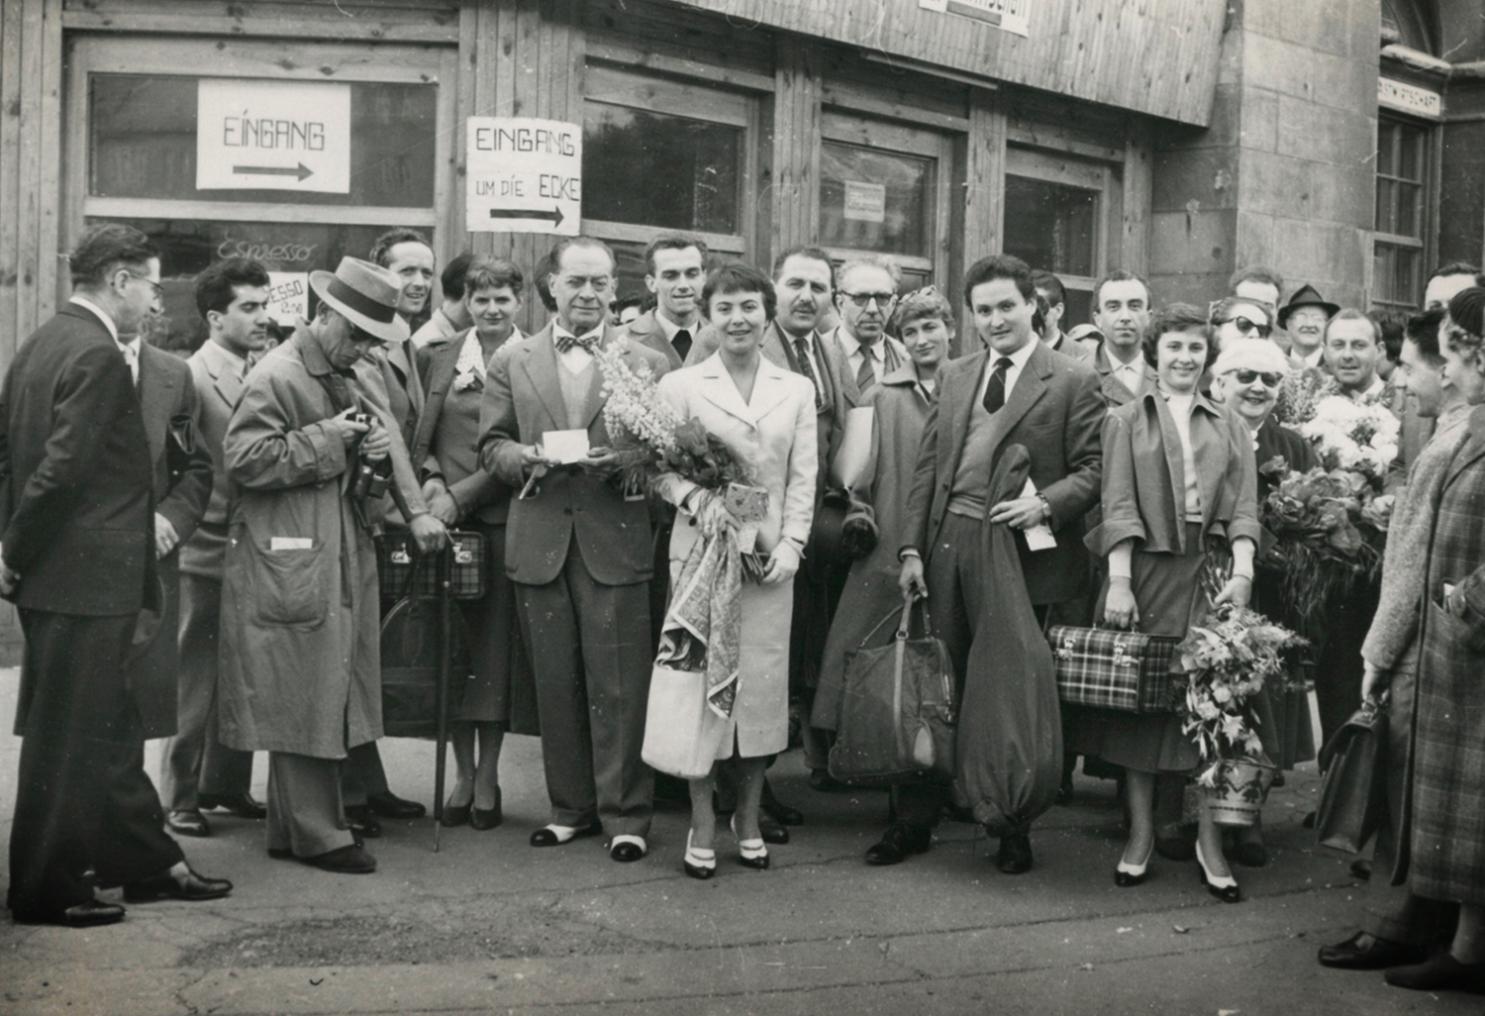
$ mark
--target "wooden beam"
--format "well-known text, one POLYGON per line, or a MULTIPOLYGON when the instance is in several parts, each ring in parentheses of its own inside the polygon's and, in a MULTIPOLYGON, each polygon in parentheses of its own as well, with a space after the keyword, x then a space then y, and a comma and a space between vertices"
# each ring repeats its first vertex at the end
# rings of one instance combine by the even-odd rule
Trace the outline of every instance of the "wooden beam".
POLYGON ((75 8, 62 13, 62 26, 69 31, 196 35, 248 38, 254 37, 454 44, 459 43, 459 19, 444 24, 430 19, 374 21, 360 18, 302 18, 290 20, 264 17, 235 17, 224 14, 205 16, 195 13, 132 13, 126 10, 104 11, 75 8))

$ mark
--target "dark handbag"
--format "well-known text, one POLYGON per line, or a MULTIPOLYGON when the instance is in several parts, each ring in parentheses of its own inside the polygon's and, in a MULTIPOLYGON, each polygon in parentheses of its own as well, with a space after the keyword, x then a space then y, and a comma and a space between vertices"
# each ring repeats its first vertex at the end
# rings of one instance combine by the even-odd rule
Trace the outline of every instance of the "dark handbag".
MULTIPOLYGON (((405 530, 388 530, 377 543, 379 582, 384 599, 399 600, 409 596, 437 596, 438 590, 437 568, 416 566, 423 557, 410 533, 405 530)), ((487 588, 486 570, 487 552, 482 533, 450 530, 448 534, 453 557, 450 572, 451 593, 454 599, 478 599, 484 596, 487 588)))
POLYGON ((1057 625, 1050 629, 1047 636, 1052 651, 1059 696, 1063 703, 1135 713, 1173 712, 1174 696, 1171 668, 1180 639, 1134 631, 1057 625))
MULTIPOLYGON (((440 672, 440 600, 438 595, 412 592, 401 597, 382 619, 380 635, 382 716, 385 736, 434 737, 437 732, 437 701, 440 672)), ((469 665, 460 615, 451 611, 450 654, 453 674, 468 674, 469 665)), ((433 576, 431 583, 436 585, 438 555, 423 555, 413 567, 417 585, 424 585, 424 574, 433 576)), ((457 696, 465 681, 450 680, 450 712, 458 711, 457 696)))
POLYGON ((1321 751, 1319 761, 1323 776, 1315 824, 1317 839, 1322 846, 1350 853, 1359 853, 1378 829, 1386 794, 1386 773, 1381 761, 1388 731, 1389 718, 1386 709, 1368 700, 1334 735, 1321 751))
POLYGON ((859 786, 886 785, 922 779, 950 782, 954 771, 954 686, 949 656, 942 641, 933 637, 925 601, 906 602, 882 619, 846 657, 837 736, 828 758, 829 773, 838 780, 859 786), (879 631, 896 617, 899 621, 894 639, 886 646, 869 645, 879 631), (910 635, 915 612, 922 617, 922 635, 910 635))

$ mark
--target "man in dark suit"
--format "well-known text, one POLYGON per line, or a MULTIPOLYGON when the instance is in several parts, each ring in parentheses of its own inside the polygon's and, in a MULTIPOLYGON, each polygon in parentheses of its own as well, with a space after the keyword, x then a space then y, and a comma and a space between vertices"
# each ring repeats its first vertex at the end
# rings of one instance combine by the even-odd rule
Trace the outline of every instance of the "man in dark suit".
POLYGON ((551 821, 531 835, 533 847, 558 846, 584 834, 610 833, 609 854, 615 861, 630 862, 645 856, 653 807, 651 774, 640 758, 652 657, 647 587, 653 572, 652 532, 646 497, 626 496, 618 478, 619 464, 603 419, 602 376, 594 349, 616 349, 632 371, 648 366, 657 378, 669 369, 665 358, 606 325, 607 302, 614 284, 615 260, 607 244, 577 236, 555 244, 549 286, 558 307, 556 319, 535 336, 500 348, 490 360, 483 396, 481 465, 523 494, 511 503, 507 525, 506 572, 518 587, 520 619, 535 675, 551 821), (585 432, 589 454, 564 465, 551 459, 544 445, 554 431, 585 432))
MULTIPOLYGON (((1054 547, 1032 551, 1023 535, 1016 539, 1028 596, 1040 622, 1056 621, 1086 603, 1089 568, 1083 538, 1083 518, 1100 497, 1100 430, 1105 410, 1097 376, 1089 366, 1045 349, 1031 326, 1036 297, 1029 267, 1018 258, 1000 255, 980 259, 966 274, 964 293, 984 349, 950 363, 940 372, 939 397, 928 417, 907 504, 900 583, 905 593, 931 597, 934 628, 947 646, 961 692, 969 650, 981 618, 982 589, 990 576, 982 524, 1004 524, 1022 533, 1039 526, 1049 526, 1057 540, 1054 547), (999 451, 1018 443, 1031 455, 1030 482, 1036 490, 990 505, 985 498, 999 451)), ((898 821, 867 855, 869 863, 894 863, 908 853, 925 851, 948 788, 927 785, 903 789, 898 798, 898 821)), ((1005 873, 1023 873, 1033 865, 1029 835, 1002 836, 997 865, 1005 873)), ((1014 662, 1009 660, 1004 679, 1016 679, 1014 662)))
POLYGON ((141 766, 141 720, 125 673, 141 611, 162 609, 156 553, 173 523, 155 511, 149 438, 138 394, 139 346, 120 340, 159 307, 159 254, 142 232, 110 223, 87 231, 69 261, 76 293, 70 303, 20 347, 0 394, 0 592, 16 601, 26 642, 16 726, 23 739, 10 851, 9 907, 16 921, 80 926, 116 922, 125 908, 95 900, 86 872, 91 868, 99 884, 123 884, 126 901, 218 898, 230 892, 232 883, 196 875, 164 830, 159 800, 141 766))
POLYGON ((219 806, 243 818, 262 819, 267 810, 249 795, 253 755, 223 746, 217 732, 218 643, 223 559, 227 542, 229 481, 222 449, 227 425, 241 395, 250 364, 267 346, 269 276, 263 265, 249 259, 229 259, 212 265, 196 279, 196 303, 208 327, 208 338, 187 362, 195 393, 196 439, 209 452, 215 468, 206 513, 195 533, 184 539, 180 554, 181 614, 179 628, 178 730, 163 752, 161 789, 167 808, 166 824, 177 835, 208 836, 211 830, 202 812, 219 806))

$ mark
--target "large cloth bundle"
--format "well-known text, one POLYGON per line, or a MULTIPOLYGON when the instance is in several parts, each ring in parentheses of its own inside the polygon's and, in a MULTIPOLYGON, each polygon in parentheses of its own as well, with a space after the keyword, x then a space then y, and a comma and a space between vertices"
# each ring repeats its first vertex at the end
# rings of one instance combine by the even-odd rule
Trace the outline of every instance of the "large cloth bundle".
MULTIPOLYGON (((995 836, 1025 835, 1033 821, 1053 804, 1060 783, 1063 751, 1060 707, 1051 650, 1038 624, 1028 596, 1013 530, 985 522, 982 528, 989 564, 983 610, 969 655, 957 739, 957 782, 976 818, 995 836)), ((992 505, 1019 495, 1029 473, 1030 459, 1023 445, 1006 446, 992 476, 987 504, 992 505)))
POLYGON ((860 785, 889 785, 926 777, 949 783, 953 775, 954 733, 953 682, 948 653, 942 641, 932 636, 926 603, 908 601, 882 619, 846 658, 836 740, 829 753, 829 772, 840 781, 860 785), (899 621, 893 640, 887 645, 870 645, 884 625, 894 620, 899 621), (923 616, 923 636, 910 636, 914 613, 923 616))

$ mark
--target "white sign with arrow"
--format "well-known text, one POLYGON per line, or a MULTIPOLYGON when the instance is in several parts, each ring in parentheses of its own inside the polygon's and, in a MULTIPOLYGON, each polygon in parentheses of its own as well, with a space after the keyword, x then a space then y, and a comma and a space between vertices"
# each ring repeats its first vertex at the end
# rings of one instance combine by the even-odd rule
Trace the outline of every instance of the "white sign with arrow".
POLYGON ((547 119, 519 117, 470 117, 467 122, 466 228, 472 232, 527 232, 574 236, 579 232, 581 213, 582 125, 547 119))
POLYGON ((197 142, 197 188, 203 190, 227 189, 282 190, 345 194, 349 192, 351 90, 349 85, 207 78, 198 81, 197 142))

